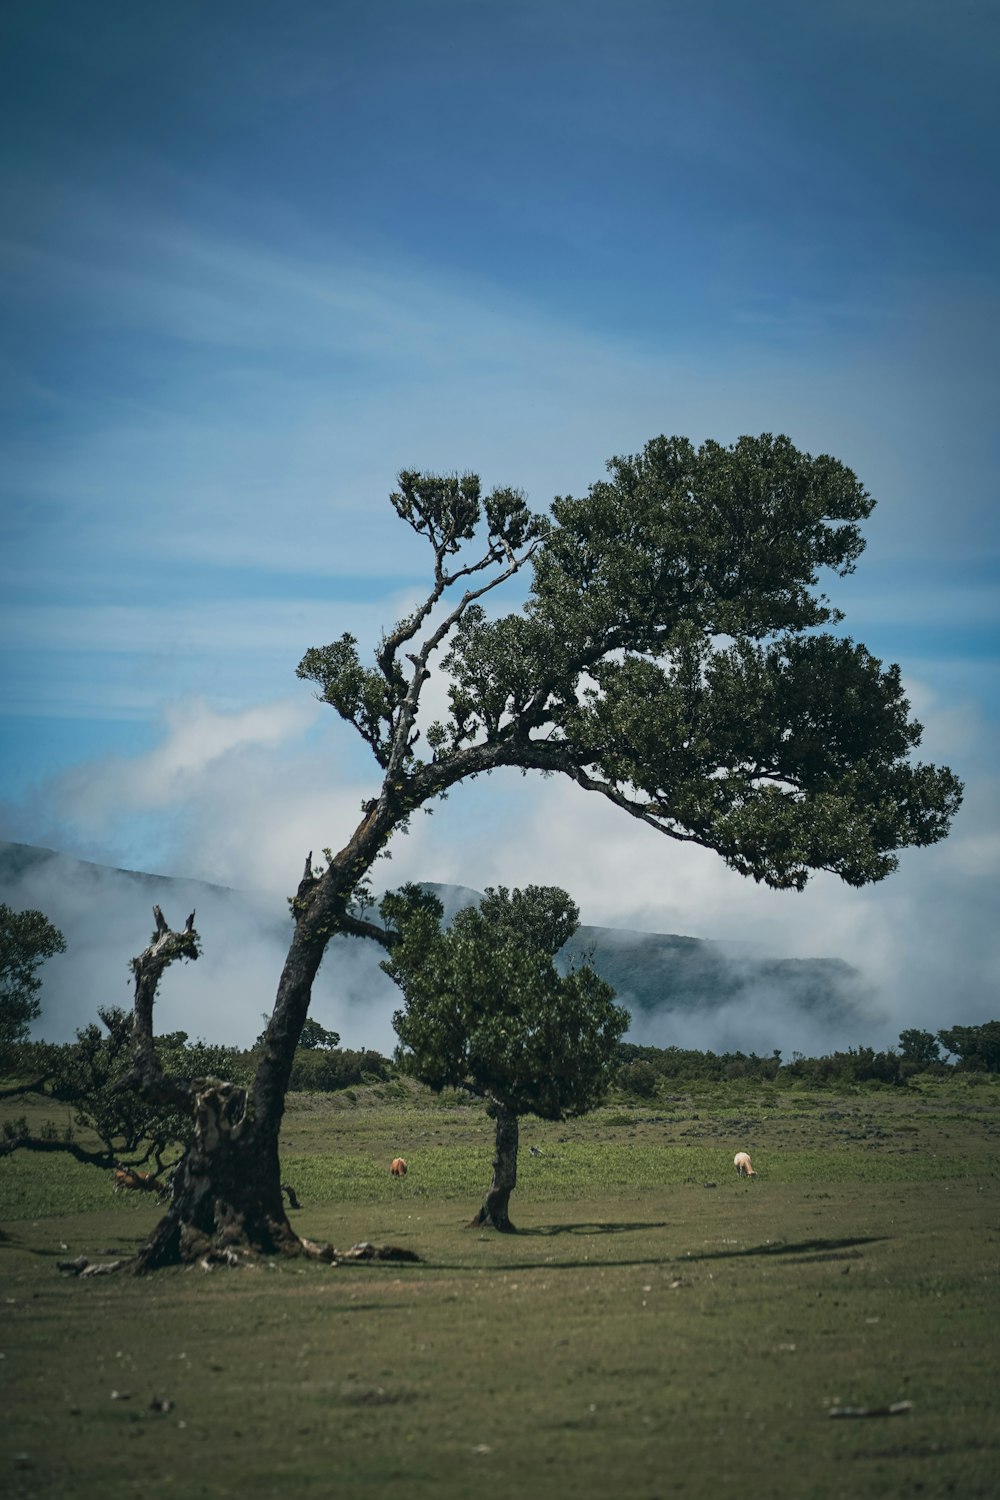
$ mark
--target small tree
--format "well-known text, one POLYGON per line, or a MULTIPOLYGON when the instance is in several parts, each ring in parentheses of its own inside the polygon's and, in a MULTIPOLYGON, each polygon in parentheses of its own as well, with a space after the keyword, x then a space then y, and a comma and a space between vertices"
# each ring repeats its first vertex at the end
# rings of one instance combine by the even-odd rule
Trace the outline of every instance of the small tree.
MULTIPOLYGON (((74 1043, 56 1046, 36 1043, 34 1049, 44 1073, 21 1090, 56 1106, 67 1106, 72 1113, 71 1127, 59 1133, 49 1124, 40 1134, 30 1134, 25 1123, 6 1131, 0 1155, 19 1149, 38 1151, 68 1150, 82 1163, 106 1169, 116 1165, 139 1167, 153 1161, 158 1172, 164 1169, 164 1155, 183 1146, 191 1134, 190 1112, 170 1104, 157 1103, 127 1085, 133 1064, 133 1014, 118 1007, 99 1007, 99 1020, 77 1030, 74 1043), (99 1147, 88 1146, 75 1139, 74 1127, 98 1136, 99 1147)), ((200 1041, 190 1044, 186 1032, 180 1031, 159 1036, 155 1044, 158 1061, 179 1078, 215 1076, 221 1072, 245 1082, 246 1066, 237 1048, 213 1045, 200 1041)))
POLYGON ((938 1037, 946 1050, 959 1058, 958 1068, 962 1071, 1000 1073, 1000 1021, 992 1020, 977 1026, 955 1026, 938 1032, 938 1037))
POLYGON ((940 1051, 938 1042, 933 1033, 919 1028, 907 1028, 900 1033, 899 1040, 900 1057, 907 1071, 911 1073, 923 1072, 940 1062, 940 1051))
MULTIPOLYGON (((76 1043, 60 1050, 61 1058, 49 1088, 54 1099, 74 1105, 76 1125, 96 1133, 109 1160, 128 1166, 141 1166, 152 1159, 161 1171, 167 1151, 186 1142, 191 1133, 190 1113, 174 1104, 155 1103, 127 1086, 132 1064, 133 1031, 132 1014, 117 1007, 99 1007, 100 1026, 94 1023, 76 1031, 76 1043)), ((224 1074, 237 1080, 245 1070, 238 1049, 197 1041, 190 1044, 187 1032, 177 1031, 156 1038, 156 1052, 161 1064, 182 1079, 224 1074)))
POLYGON ((15 1063, 17 1046, 27 1040, 31 1022, 40 1015, 39 993, 41 981, 36 972, 45 960, 66 950, 64 936, 39 910, 16 911, 0 902, 0 1074, 5 1074, 15 1063))
POLYGON ((530 1113, 552 1120, 582 1114, 601 1101, 617 1060, 617 1045, 629 1022, 628 1012, 613 1003, 614 990, 586 966, 561 976, 553 959, 579 926, 579 911, 564 890, 531 885, 524 890, 488 889, 480 906, 460 910, 449 929, 442 931, 440 903, 407 901, 406 895, 388 895, 380 906, 383 917, 402 934, 382 966, 403 992, 406 1006, 392 1018, 400 1042, 414 1057, 415 1072, 434 1089, 457 1086, 485 1099, 496 1127, 492 1182, 473 1224, 512 1233, 508 1202, 516 1183, 520 1115, 530 1113))
POLYGON ((311 1017, 307 1017, 302 1029, 298 1044, 300 1048, 311 1050, 329 1050, 339 1047, 340 1035, 334 1031, 326 1029, 311 1017))
POLYGON ((617 1081, 619 1086, 625 1092, 644 1099, 652 1098, 656 1094, 660 1080, 660 1076, 654 1066, 648 1061, 641 1057, 620 1066, 617 1081))

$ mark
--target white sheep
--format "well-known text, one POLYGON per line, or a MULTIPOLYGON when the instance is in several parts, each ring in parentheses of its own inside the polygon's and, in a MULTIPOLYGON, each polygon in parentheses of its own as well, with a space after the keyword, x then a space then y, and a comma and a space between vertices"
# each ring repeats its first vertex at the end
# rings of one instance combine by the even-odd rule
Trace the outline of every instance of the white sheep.
POLYGON ((751 1164, 750 1155, 744 1151, 736 1153, 734 1160, 734 1166, 738 1176, 743 1177, 749 1177, 757 1175, 751 1164))

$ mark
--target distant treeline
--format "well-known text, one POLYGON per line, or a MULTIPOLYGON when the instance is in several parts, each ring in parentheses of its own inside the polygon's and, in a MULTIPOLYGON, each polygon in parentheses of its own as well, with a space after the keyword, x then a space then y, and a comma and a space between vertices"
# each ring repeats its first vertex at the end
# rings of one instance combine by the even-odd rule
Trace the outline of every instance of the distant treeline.
POLYGON ((1000 1021, 993 1020, 979 1026, 957 1026, 934 1033, 913 1028, 901 1032, 898 1048, 878 1051, 864 1045, 812 1058, 793 1052, 791 1061, 784 1063, 779 1050, 766 1057, 738 1052, 716 1054, 711 1051, 620 1044, 619 1088, 640 1097, 652 1097, 663 1081, 678 1082, 742 1080, 797 1082, 817 1087, 869 1082, 899 1085, 920 1074, 1000 1074, 1000 1021))
MULTIPOLYGON (((957 1026, 934 1033, 913 1028, 901 1032, 898 1048, 878 1051, 864 1045, 813 1058, 795 1052, 787 1063, 776 1049, 770 1056, 620 1043, 616 1085, 624 1092, 643 1099, 654 1096, 663 1084, 741 1080, 794 1083, 817 1087, 871 1082, 901 1086, 917 1074, 1000 1074, 1000 1020, 977 1026, 957 1026)), ((399 1052, 393 1059, 371 1049, 354 1050, 336 1045, 340 1038, 310 1022, 304 1035, 308 1045, 297 1048, 291 1081, 292 1092, 331 1092, 386 1081, 408 1068, 399 1052)), ((260 1040, 249 1050, 191 1040, 182 1031, 158 1037, 156 1046, 167 1069, 187 1077, 214 1076, 248 1085, 255 1070, 260 1040)), ((59 1046, 41 1042, 22 1044, 18 1049, 16 1072, 23 1077, 46 1074, 57 1077, 54 1093, 71 1099, 79 1085, 76 1076, 82 1062, 92 1072, 95 1051, 108 1048, 112 1041, 94 1025, 79 1033, 77 1041, 59 1046)), ((119 1054, 112 1066, 105 1065, 109 1074, 125 1070, 127 1057, 119 1054)))
MULTIPOLYGON (((392 1061, 373 1049, 356 1050, 338 1047, 326 1049, 300 1047, 296 1053, 290 1088, 297 1092, 329 1092, 388 1079, 397 1071, 392 1061)), ((216 1077, 247 1086, 253 1078, 258 1056, 256 1048, 246 1049, 189 1040, 185 1033, 177 1032, 157 1037, 156 1048, 166 1069, 184 1078, 216 1077)), ((51 1075, 72 1080, 80 1062, 94 1047, 87 1033, 79 1033, 77 1042, 56 1045, 40 1042, 22 1044, 17 1050, 15 1073, 23 1077, 51 1075)), ((65 1084, 65 1097, 74 1098, 74 1082, 65 1084)), ((124 1073, 128 1059, 121 1058, 120 1070, 124 1073)))

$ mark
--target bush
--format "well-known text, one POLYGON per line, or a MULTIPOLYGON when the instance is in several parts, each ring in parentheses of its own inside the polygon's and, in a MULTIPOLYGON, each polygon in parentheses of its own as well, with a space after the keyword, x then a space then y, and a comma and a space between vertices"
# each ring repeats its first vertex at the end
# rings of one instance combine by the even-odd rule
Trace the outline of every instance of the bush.
POLYGON ((640 1098, 648 1099, 656 1093, 660 1077, 655 1067, 648 1060, 638 1059, 621 1067, 619 1071, 617 1081, 620 1088, 625 1092, 640 1098))
POLYGON ((331 1092, 371 1082, 386 1082, 394 1072, 390 1061, 374 1050, 331 1049, 325 1050, 299 1048, 296 1052, 289 1089, 299 1092, 331 1092))
POLYGON ((959 1059, 958 1067, 961 1071, 1000 1073, 1000 1021, 992 1020, 980 1026, 958 1026, 938 1032, 938 1037, 949 1053, 957 1055, 959 1059))
POLYGON ((780 1053, 776 1051, 768 1058, 740 1052, 723 1054, 671 1047, 665 1049, 628 1043, 620 1043, 618 1053, 621 1066, 619 1077, 620 1084, 624 1089, 623 1073, 637 1063, 648 1065, 659 1078, 688 1083, 737 1079, 747 1079, 755 1082, 775 1080, 781 1068, 780 1053))
POLYGON ((792 1062, 781 1069, 781 1077, 803 1082, 811 1086, 820 1087, 828 1085, 839 1086, 869 1082, 894 1085, 905 1083, 905 1071, 901 1057, 893 1051, 875 1052, 872 1048, 862 1046, 814 1058, 806 1058, 795 1054, 792 1062))

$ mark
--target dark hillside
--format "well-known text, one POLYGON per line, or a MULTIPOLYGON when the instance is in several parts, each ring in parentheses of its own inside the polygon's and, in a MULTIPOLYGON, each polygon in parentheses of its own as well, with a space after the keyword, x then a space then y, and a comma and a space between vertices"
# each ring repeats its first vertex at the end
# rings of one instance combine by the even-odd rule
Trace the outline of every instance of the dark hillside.
MULTIPOLYGON (((66 934, 68 950, 45 966, 41 1034, 50 1040, 69 1040, 75 1029, 93 1018, 97 1004, 128 1004, 128 961, 147 941, 154 902, 179 923, 193 907, 205 946, 202 959, 170 977, 163 1024, 220 1042, 247 1046, 260 1029, 261 1013, 270 1008, 287 941, 289 919, 285 902, 258 892, 104 866, 25 844, 0 843, 0 900, 15 908, 38 907, 66 934)), ((825 1030, 834 1040, 857 1041, 865 996, 858 972, 836 957, 798 960, 736 955, 725 945, 684 936, 588 926, 581 928, 565 952, 566 963, 589 962, 615 989, 634 1017, 633 1034, 668 1045, 672 1016, 701 1027, 701 1046, 764 1050, 796 1046, 794 1023, 825 1030), (724 1033, 713 1020, 725 1015, 724 1033)), ((320 1023, 340 1031, 347 1046, 371 1046, 390 1053, 396 1041, 389 1022, 399 994, 379 968, 380 950, 351 938, 335 940, 320 972, 311 1013, 320 1023)), ((481 898, 471 888, 427 883, 444 905, 446 918, 481 898)))

